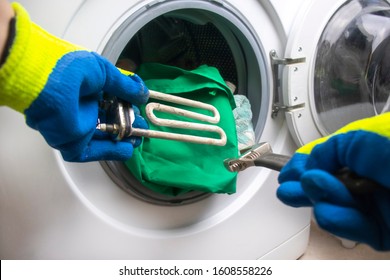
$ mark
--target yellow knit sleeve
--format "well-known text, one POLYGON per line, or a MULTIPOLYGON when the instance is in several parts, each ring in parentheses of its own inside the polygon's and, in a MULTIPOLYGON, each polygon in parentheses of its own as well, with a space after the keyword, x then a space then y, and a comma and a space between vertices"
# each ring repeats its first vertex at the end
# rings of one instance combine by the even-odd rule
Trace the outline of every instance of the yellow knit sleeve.
POLYGON ((60 58, 67 53, 82 49, 81 47, 72 44, 56 37, 50 34, 40 27, 31 21, 27 12, 19 3, 13 3, 12 6, 16 15, 16 32, 14 41, 9 54, 4 64, 0 69, 0 105, 5 105, 23 113, 38 96, 45 86, 53 69, 60 58))
POLYGON ((352 131, 362 130, 375 133, 381 135, 390 139, 390 112, 388 112, 380 115, 355 121, 345 126, 338 130, 334 133, 330 135, 313 141, 303 146, 296 151, 299 153, 310 154, 313 148, 317 145, 322 143, 326 141, 331 137, 335 135, 346 133, 352 131))

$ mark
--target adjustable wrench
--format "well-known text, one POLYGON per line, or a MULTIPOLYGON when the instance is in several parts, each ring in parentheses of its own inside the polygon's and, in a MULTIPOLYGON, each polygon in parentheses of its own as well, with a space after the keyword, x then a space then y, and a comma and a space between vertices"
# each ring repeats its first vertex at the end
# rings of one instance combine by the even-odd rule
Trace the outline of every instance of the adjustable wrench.
MULTIPOLYGON (((264 142, 264 143, 260 143, 242 151, 240 157, 227 159, 224 162, 225 168, 231 172, 239 172, 253 166, 265 167, 279 172, 292 157, 273 153, 270 143, 264 142)), ((335 174, 335 177, 339 179, 353 195, 363 195, 371 193, 376 190, 383 189, 383 186, 367 178, 364 178, 354 173, 347 168, 344 168, 335 174)))

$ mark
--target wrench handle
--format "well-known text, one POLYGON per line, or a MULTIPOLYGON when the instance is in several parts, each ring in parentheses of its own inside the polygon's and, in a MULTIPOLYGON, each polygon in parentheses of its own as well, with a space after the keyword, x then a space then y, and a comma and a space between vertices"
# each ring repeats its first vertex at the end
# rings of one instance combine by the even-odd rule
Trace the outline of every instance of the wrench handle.
MULTIPOLYGON (((345 167, 333 175, 340 180, 353 195, 360 196, 370 194, 377 190, 384 189, 384 187, 378 183, 370 179, 362 177, 353 172, 349 168, 345 167)), ((255 166, 259 166, 269 168, 273 170, 280 171, 284 166, 290 159, 291 157, 284 155, 269 153, 259 158, 254 161, 255 166)))
POLYGON ((381 190, 385 190, 385 187, 384 187, 378 183, 368 178, 365 178, 360 176, 353 172, 349 169, 349 168, 345 167, 338 171, 335 175, 334 173, 335 177, 339 179, 353 195, 361 196, 373 193, 375 191, 381 190))

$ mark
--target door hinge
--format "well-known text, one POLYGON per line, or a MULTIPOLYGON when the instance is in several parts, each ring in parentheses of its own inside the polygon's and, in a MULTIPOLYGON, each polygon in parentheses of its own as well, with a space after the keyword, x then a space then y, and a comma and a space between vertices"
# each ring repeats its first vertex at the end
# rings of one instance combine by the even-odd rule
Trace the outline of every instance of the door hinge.
POLYGON ((271 117, 276 118, 280 110, 285 111, 290 111, 296 109, 302 108, 306 105, 304 103, 291 106, 286 105, 281 102, 281 81, 279 75, 279 66, 283 66, 301 63, 307 62, 305 57, 297 58, 279 58, 275 50, 271 50, 270 55, 271 64, 274 87, 273 88, 273 101, 271 117))

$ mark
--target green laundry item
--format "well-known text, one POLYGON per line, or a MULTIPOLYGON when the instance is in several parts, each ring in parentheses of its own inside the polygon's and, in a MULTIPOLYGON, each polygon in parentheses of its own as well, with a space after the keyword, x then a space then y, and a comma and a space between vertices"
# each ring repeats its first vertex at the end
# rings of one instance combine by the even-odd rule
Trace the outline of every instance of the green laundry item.
MULTIPOLYGON (((227 143, 224 147, 152 138, 144 138, 142 144, 135 150, 131 159, 126 162, 128 169, 144 186, 156 192, 167 195, 174 196, 193 191, 230 194, 236 192, 236 174, 226 170, 223 163, 226 158, 237 157, 239 153, 236 128, 232 111, 236 107, 233 95, 216 68, 205 65, 191 71, 156 63, 148 63, 141 65, 137 73, 145 82, 149 89, 207 103, 216 107, 222 117, 218 124, 227 134, 227 143)), ((188 130, 180 130, 180 133, 211 137, 219 136, 209 132, 188 130)), ((163 118, 199 122, 182 117, 160 112, 155 112, 156 116, 163 118)), ((176 104, 164 103, 166 104, 200 113, 211 115, 212 113, 196 108, 190 108, 176 104)), ((157 126, 149 123, 150 129, 178 133, 178 129, 157 126)), ((141 115, 145 116, 145 106, 140 106, 141 115)), ((153 101, 163 103, 162 101, 150 99, 149 102, 153 101)))

